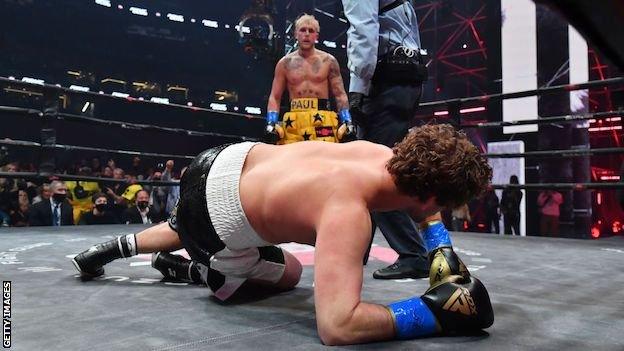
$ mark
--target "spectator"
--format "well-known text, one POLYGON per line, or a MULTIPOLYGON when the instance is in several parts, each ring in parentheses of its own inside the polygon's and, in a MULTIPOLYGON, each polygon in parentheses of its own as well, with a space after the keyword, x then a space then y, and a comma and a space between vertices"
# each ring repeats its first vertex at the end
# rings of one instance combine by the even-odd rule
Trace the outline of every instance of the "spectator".
POLYGON ((31 226, 48 226, 73 225, 73 210, 71 205, 67 199, 67 187, 63 181, 56 180, 51 183, 52 199, 43 200, 32 206, 29 218, 29 222, 31 226))
POLYGON ((81 217, 79 224, 82 225, 109 224, 115 224, 119 223, 113 213, 109 208, 108 203, 108 199, 106 194, 100 192, 93 195, 92 197, 92 201, 94 205, 91 211, 83 214, 81 217))
MULTIPOLYGON (((502 213, 504 217, 504 226, 505 234, 512 234, 512 228, 513 230, 513 235, 520 235, 520 205, 523 194, 519 189, 506 188, 503 192, 500 205, 502 213)), ((510 177, 510 184, 519 184, 518 178, 515 174, 510 177)))
POLYGON ((136 205, 129 208, 125 210, 123 218, 123 222, 127 224, 150 224, 155 222, 154 214, 152 210, 149 206, 149 198, 150 196, 148 192, 144 190, 140 190, 136 195, 136 205))
POLYGON ((100 177, 102 173, 102 168, 100 159, 97 157, 93 157, 91 160, 91 168, 93 176, 98 177, 100 177))
POLYGON ((108 166, 111 170, 115 170, 117 168, 116 163, 113 159, 109 159, 107 162, 107 168, 108 166))
MULTIPOLYGON (((158 223, 159 222, 167 218, 167 214, 166 209, 167 199, 170 187, 166 186, 153 186, 145 189, 151 194, 150 197, 149 203, 154 213, 154 217, 158 223)), ((147 179, 149 180, 158 181, 162 180, 162 172, 156 171, 147 179)))
POLYGON ((135 177, 140 180, 144 180, 145 168, 142 164, 141 159, 141 158, 137 156, 135 156, 132 161, 132 165, 127 174, 131 175, 135 177))
POLYGON ((50 185, 49 183, 44 183, 44 184, 38 187, 37 190, 37 196, 33 198, 32 203, 33 205, 45 199, 49 200, 51 196, 51 192, 50 185))
POLYGON ((18 198, 13 207, 10 214, 10 225, 13 226, 18 227, 29 226, 29 218, 30 202, 27 193, 23 190, 18 190, 18 198))
POLYGON ((134 178, 130 177, 126 177, 124 170, 120 168, 115 168, 113 171, 113 179, 118 180, 126 179, 126 183, 115 182, 115 183, 104 184, 105 188, 104 189, 108 197, 108 202, 111 206, 116 217, 123 222, 124 211, 130 206, 134 204, 134 200, 137 192, 141 189, 141 185, 132 184, 128 183, 134 178))
MULTIPOLYGON (((67 181, 66 184, 67 185, 70 202, 73 208, 74 223, 78 223, 82 214, 92 211, 93 203, 91 197, 95 194, 101 192, 99 183, 94 181, 67 181)), ((83 176, 92 176, 92 168, 84 166, 78 170, 78 175, 83 176)))
POLYGON ((468 225, 471 221, 470 211, 467 203, 460 206, 452 210, 452 225, 453 231, 459 232, 464 231, 468 228, 468 225))
POLYGON ((559 223, 560 211, 559 207, 563 202, 563 197, 561 193, 553 190, 546 190, 539 193, 537 203, 540 213, 540 234, 543 236, 559 236, 559 223))
POLYGON ((104 167, 102 172, 101 177, 108 178, 113 178, 113 170, 111 167, 105 166, 107 167, 104 167))
POLYGON ((499 223, 500 219, 499 200, 494 190, 490 184, 484 198, 486 217, 486 232, 500 234, 500 227, 499 223))
MULTIPOLYGON (((167 199, 166 211, 169 215, 174 209, 180 196, 180 185, 176 186, 171 186, 167 199)), ((163 172, 163 181, 171 181, 171 173, 163 172)), ((184 167, 180 173, 180 179, 183 176, 187 168, 188 167, 184 167)))

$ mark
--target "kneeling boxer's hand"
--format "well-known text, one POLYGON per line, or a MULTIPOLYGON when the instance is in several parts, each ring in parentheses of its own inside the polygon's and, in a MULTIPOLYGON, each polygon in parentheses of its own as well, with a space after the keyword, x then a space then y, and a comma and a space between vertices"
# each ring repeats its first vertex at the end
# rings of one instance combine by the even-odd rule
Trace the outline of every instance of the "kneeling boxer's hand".
POLYGON ((442 282, 442 281, 449 276, 454 275, 459 275, 465 278, 467 278, 471 275, 463 262, 454 251, 452 247, 440 247, 433 250, 429 253, 430 271, 429 275, 430 287, 442 282))
POLYGON ((396 337, 400 339, 408 339, 441 333, 446 334, 460 334, 473 332, 490 327, 494 320, 494 314, 488 292, 482 283, 474 277, 465 277, 455 275, 445 278, 439 285, 431 287, 419 298, 414 298, 394 303, 388 306, 395 322, 396 337))

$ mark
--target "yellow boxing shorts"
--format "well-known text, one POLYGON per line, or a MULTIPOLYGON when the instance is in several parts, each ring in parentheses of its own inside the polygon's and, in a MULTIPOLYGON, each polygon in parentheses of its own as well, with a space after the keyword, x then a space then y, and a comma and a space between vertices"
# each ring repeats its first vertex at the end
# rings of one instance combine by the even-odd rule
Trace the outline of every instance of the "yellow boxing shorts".
POLYGON ((335 111, 329 111, 329 104, 327 99, 307 98, 292 99, 290 112, 285 113, 280 123, 284 130, 284 138, 278 141, 278 145, 308 140, 316 140, 330 142, 338 142, 336 135, 336 131, 338 124, 338 117, 335 111))

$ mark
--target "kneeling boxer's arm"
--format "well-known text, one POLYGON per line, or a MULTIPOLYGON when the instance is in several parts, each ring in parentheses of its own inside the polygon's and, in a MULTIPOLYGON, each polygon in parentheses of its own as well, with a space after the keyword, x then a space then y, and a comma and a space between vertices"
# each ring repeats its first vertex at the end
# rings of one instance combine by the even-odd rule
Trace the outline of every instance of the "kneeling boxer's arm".
POLYGON ((345 205, 332 208, 325 208, 317 233, 315 260, 315 303, 318 334, 325 345, 344 345, 391 339, 394 335, 394 327, 391 315, 385 306, 364 303, 360 301, 363 277, 362 258, 370 240, 371 223, 368 209, 345 205))

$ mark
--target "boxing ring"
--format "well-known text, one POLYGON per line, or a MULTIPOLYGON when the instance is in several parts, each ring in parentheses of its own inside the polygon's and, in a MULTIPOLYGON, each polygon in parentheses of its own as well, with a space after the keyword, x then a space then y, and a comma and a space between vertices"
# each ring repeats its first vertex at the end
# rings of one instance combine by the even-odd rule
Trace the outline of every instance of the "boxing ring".
MULTIPOLYGON (((218 303, 207 287, 162 281, 162 275, 150 266, 150 255, 141 255, 107 264, 105 276, 82 283, 69 259, 89 245, 109 239, 114 235, 134 233, 144 227, 135 225, 103 225, 87 227, 53 227, 0 229, 0 258, 2 279, 11 281, 11 302, 12 350, 311 350, 324 349, 316 332, 313 291, 313 247, 301 245, 286 244, 304 264, 302 280, 296 289, 275 295, 237 296, 230 303, 218 303)), ((479 335, 439 337, 351 346, 343 349, 426 350, 436 349, 455 350, 621 350, 624 346, 621 332, 624 328, 624 279, 619 262, 624 261, 624 238, 620 236, 596 241, 550 238, 486 235, 471 233, 453 233, 455 249, 467 265, 469 270, 487 285, 495 313, 495 324, 479 335)), ((429 286, 428 279, 378 280, 372 279, 372 272, 393 262, 396 254, 389 248, 381 233, 377 233, 369 262, 364 268, 363 300, 384 304, 424 292, 429 286)))
MULTIPOLYGON (((313 298, 314 247, 295 244, 283 245, 304 264, 303 276, 296 290, 276 294, 260 293, 237 296, 228 303, 218 302, 206 287, 162 280, 162 275, 150 266, 151 255, 141 255, 107 264, 105 276, 83 283, 69 260, 85 248, 118 235, 138 232, 143 226, 106 225, 100 226, 0 228, 0 272, 3 282, 10 282, 10 316, 3 318, 10 323, 11 348, 17 350, 127 350, 288 349, 311 350, 324 348, 317 334, 313 298)), ((459 232, 452 234, 455 249, 473 274, 487 285, 495 313, 495 325, 477 335, 448 336, 343 347, 349 349, 562 350, 622 350, 624 342, 620 331, 624 329, 624 280, 619 262, 624 261, 624 237, 616 236, 594 240, 489 235, 459 232)), ((609 111, 542 118, 528 121, 463 124, 456 118, 460 107, 471 103, 624 84, 624 77, 606 80, 575 85, 557 86, 509 94, 499 94, 421 104, 426 108, 448 107, 451 122, 464 129, 496 128, 526 124, 573 123, 622 115, 622 111, 609 111)), ((372 272, 395 261, 396 257, 381 234, 377 233, 364 274, 363 301, 385 304, 410 296, 422 294, 429 286, 428 280, 373 280, 372 272)), ((142 124, 61 112, 58 107, 30 108, 0 105, 0 111, 13 115, 58 122, 75 121, 95 126, 104 125, 141 132, 154 131, 229 141, 258 140, 254 137, 142 124)), ((190 160, 195 155, 175 155, 124 149, 110 149, 63 144, 44 139, 39 141, 27 140, 0 140, 0 145, 39 150, 42 154, 57 151, 82 151, 190 160)), ((621 154, 624 148, 485 153, 490 158, 572 158, 592 155, 621 154)), ((571 191, 623 188, 622 181, 606 183, 563 183, 493 184, 494 189, 561 189, 571 191)), ((151 102, 75 91, 57 86, 33 84, 0 77, 2 86, 24 86, 57 94, 84 94, 124 101, 129 104, 156 104, 151 102)), ((0 173, 0 177, 35 179, 49 178, 100 181, 104 178, 55 173, 40 170, 30 173, 0 173)), ((179 105, 170 105, 163 108, 192 110, 199 113, 216 111, 179 105)), ((141 184, 174 185, 178 182, 137 181, 141 184)), ((236 117, 259 119, 250 115, 230 113, 236 117)))

